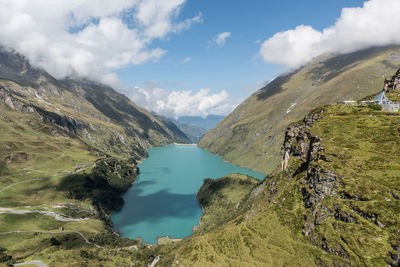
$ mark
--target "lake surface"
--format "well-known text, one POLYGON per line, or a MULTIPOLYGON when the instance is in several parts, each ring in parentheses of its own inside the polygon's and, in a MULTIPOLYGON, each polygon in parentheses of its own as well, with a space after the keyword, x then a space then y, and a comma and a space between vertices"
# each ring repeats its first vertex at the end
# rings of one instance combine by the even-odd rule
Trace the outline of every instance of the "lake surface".
POLYGON ((220 157, 213 154, 196 146, 172 145, 148 150, 149 156, 139 165, 140 173, 137 180, 131 189, 123 197, 126 203, 121 210, 112 215, 111 219, 115 227, 124 237, 134 239, 140 237, 146 244, 156 244, 158 237, 167 236, 174 238, 183 238, 192 234, 193 227, 198 224, 202 212, 195 195, 203 183, 204 178, 219 178, 232 173, 240 173, 252 176, 262 180, 266 175, 248 169, 239 167, 223 161, 220 157))

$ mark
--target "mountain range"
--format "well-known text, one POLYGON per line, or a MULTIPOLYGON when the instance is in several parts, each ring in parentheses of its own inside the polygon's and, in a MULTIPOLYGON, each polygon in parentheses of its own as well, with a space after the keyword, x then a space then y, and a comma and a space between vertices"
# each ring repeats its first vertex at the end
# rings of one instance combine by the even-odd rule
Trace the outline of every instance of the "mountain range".
MULTIPOLYGON (((145 110, 137 106, 125 96, 118 93, 111 87, 81 78, 67 78, 63 80, 57 80, 41 69, 32 67, 26 59, 12 52, 0 49, 0 100, 7 106, 2 106, 2 114, 12 112, 23 120, 29 120, 29 124, 24 124, 25 132, 32 130, 42 132, 57 137, 73 137, 79 139, 88 146, 108 154, 121 155, 130 155, 137 159, 141 158, 146 154, 146 150, 152 146, 159 146, 174 142, 185 143, 191 142, 186 135, 175 126, 171 121, 165 120, 161 121, 145 110)), ((2 150, 3 158, 9 152, 2 150)), ((4 129, 15 128, 10 125, 4 129)), ((13 126, 16 122, 10 122, 13 126)))
POLYGON ((245 175, 233 174, 217 179, 206 178, 197 195, 203 214, 192 235, 181 240, 167 239, 155 246, 120 237, 110 223, 110 216, 124 205, 121 195, 134 184, 139 173, 138 162, 147 156, 146 149, 173 143, 191 143, 196 136, 188 134, 187 127, 194 124, 210 127, 222 118, 185 118, 175 121, 140 108, 111 87, 81 78, 55 79, 42 69, 31 66, 25 58, 5 49, 0 51, 0 262, 10 264, 40 260, 52 266, 353 266, 400 266, 399 206, 400 196, 399 169, 400 141, 398 113, 381 111, 374 105, 342 104, 344 100, 370 99, 386 87, 390 101, 399 101, 400 72, 388 80, 400 66, 400 48, 396 46, 371 48, 343 55, 322 55, 298 70, 278 77, 251 96, 203 137, 199 145, 232 162, 268 173, 262 181, 245 175))
POLYGON ((192 143, 198 143, 205 133, 206 133, 210 130, 216 126, 219 122, 223 120, 225 116, 217 115, 209 115, 205 118, 198 116, 183 116, 176 119, 169 118, 169 120, 172 120, 177 127, 190 139, 192 143))

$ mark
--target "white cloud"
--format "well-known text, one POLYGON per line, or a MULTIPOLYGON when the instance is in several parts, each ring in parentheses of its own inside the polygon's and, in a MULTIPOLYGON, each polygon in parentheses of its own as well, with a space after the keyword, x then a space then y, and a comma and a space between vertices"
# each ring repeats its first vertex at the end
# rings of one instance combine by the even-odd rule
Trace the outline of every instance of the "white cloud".
POLYGON ((145 33, 148 37, 155 38, 160 38, 171 32, 177 33, 183 30, 190 28, 191 25, 195 23, 200 23, 203 21, 202 17, 202 13, 200 13, 196 16, 178 23, 172 24, 171 21, 178 16, 182 7, 186 0, 170 0, 166 1, 154 0, 141 0, 136 12, 136 16, 137 20, 141 25, 145 27, 145 33))
POLYGON ((186 30, 190 28, 193 24, 202 23, 203 21, 203 16, 201 12, 198 15, 192 18, 187 19, 174 25, 173 30, 174 33, 178 33, 184 30, 186 30))
POLYGON ((400 0, 369 0, 360 8, 346 8, 342 9, 341 15, 334 25, 328 27, 321 31, 317 31, 310 26, 301 25, 292 30, 277 33, 266 41, 261 45, 260 54, 265 62, 281 64, 285 65, 291 68, 296 68, 306 63, 313 58, 323 53, 331 53, 333 52, 346 53, 373 46, 379 46, 393 44, 400 44, 400 0))
POLYGON ((152 0, 117 0, 113 1, 105 0, 71 0, 67 1, 59 0, 43 0, 39 1, 25 0, 0 0, 0 44, 13 49, 27 57, 31 62, 44 68, 57 78, 62 78, 68 75, 76 74, 110 84, 118 82, 117 76, 111 71, 130 64, 139 64, 151 60, 158 60, 166 51, 160 48, 149 48, 152 41, 157 38, 163 38, 172 33, 176 33, 189 28, 194 23, 202 23, 202 14, 179 22, 178 16, 186 0, 170 0, 166 1, 152 0))
POLYGON ((156 87, 146 89, 138 87, 127 89, 125 92, 134 102, 143 107, 154 112, 171 117, 176 118, 183 116, 200 116, 205 117, 210 114, 221 115, 225 115, 232 111, 237 104, 233 101, 225 90, 215 94, 210 94, 210 89, 201 89, 197 92, 189 91, 169 91, 156 87))
POLYGON ((179 64, 185 64, 191 61, 191 57, 186 57, 186 58, 179 62, 179 64))
POLYGON ((231 32, 223 32, 219 34, 214 38, 213 42, 215 42, 215 44, 219 47, 224 46, 227 40, 231 35, 231 32))

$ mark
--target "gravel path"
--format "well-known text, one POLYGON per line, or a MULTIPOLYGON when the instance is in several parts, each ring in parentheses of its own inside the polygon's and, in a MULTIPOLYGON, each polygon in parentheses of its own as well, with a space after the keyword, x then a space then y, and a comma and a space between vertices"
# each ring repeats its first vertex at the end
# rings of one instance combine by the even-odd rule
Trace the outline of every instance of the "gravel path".
POLYGON ((46 267, 48 266, 41 261, 37 260, 33 260, 31 261, 15 264, 13 265, 16 266, 31 265, 36 265, 40 267, 46 267))
POLYGON ((32 213, 39 213, 48 216, 50 216, 59 221, 69 222, 74 221, 72 222, 88 220, 90 218, 74 218, 65 216, 52 211, 34 210, 20 210, 8 208, 4 208, 0 207, 0 214, 20 214, 20 215, 32 213))

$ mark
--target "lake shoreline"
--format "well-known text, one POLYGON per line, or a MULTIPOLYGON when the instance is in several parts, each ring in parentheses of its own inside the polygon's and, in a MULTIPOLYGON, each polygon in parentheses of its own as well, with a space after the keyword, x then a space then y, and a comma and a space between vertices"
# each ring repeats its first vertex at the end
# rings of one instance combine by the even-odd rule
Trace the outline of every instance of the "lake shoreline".
POLYGON ((199 143, 197 144, 195 144, 199 147, 209 152, 210 153, 211 153, 220 157, 221 157, 222 161, 223 161, 230 164, 243 168, 248 169, 255 172, 263 173, 266 176, 264 177, 269 176, 263 172, 262 172, 259 170, 253 169, 249 167, 243 166, 228 160, 224 159, 223 156, 217 153, 212 152, 207 149, 208 148, 202 147, 199 143))
POLYGON ((139 162, 140 177, 124 195, 124 206, 117 212, 113 213, 111 220, 113 227, 120 235, 133 240, 140 236, 143 244, 157 244, 160 237, 168 237, 175 240, 193 235, 201 222, 204 210, 197 198, 197 193, 203 184, 204 179, 209 178, 217 179, 233 173, 240 173, 252 176, 262 180, 265 175, 261 173, 226 162, 219 156, 211 153, 201 148, 196 144, 184 144, 174 143, 166 146, 155 147, 148 150, 149 153, 145 160, 139 162), (155 222, 157 214, 166 220, 162 224, 172 225, 166 230, 162 230, 164 226, 155 222), (194 214, 188 216, 184 214, 194 214), (161 211, 157 210, 161 207, 161 211))

